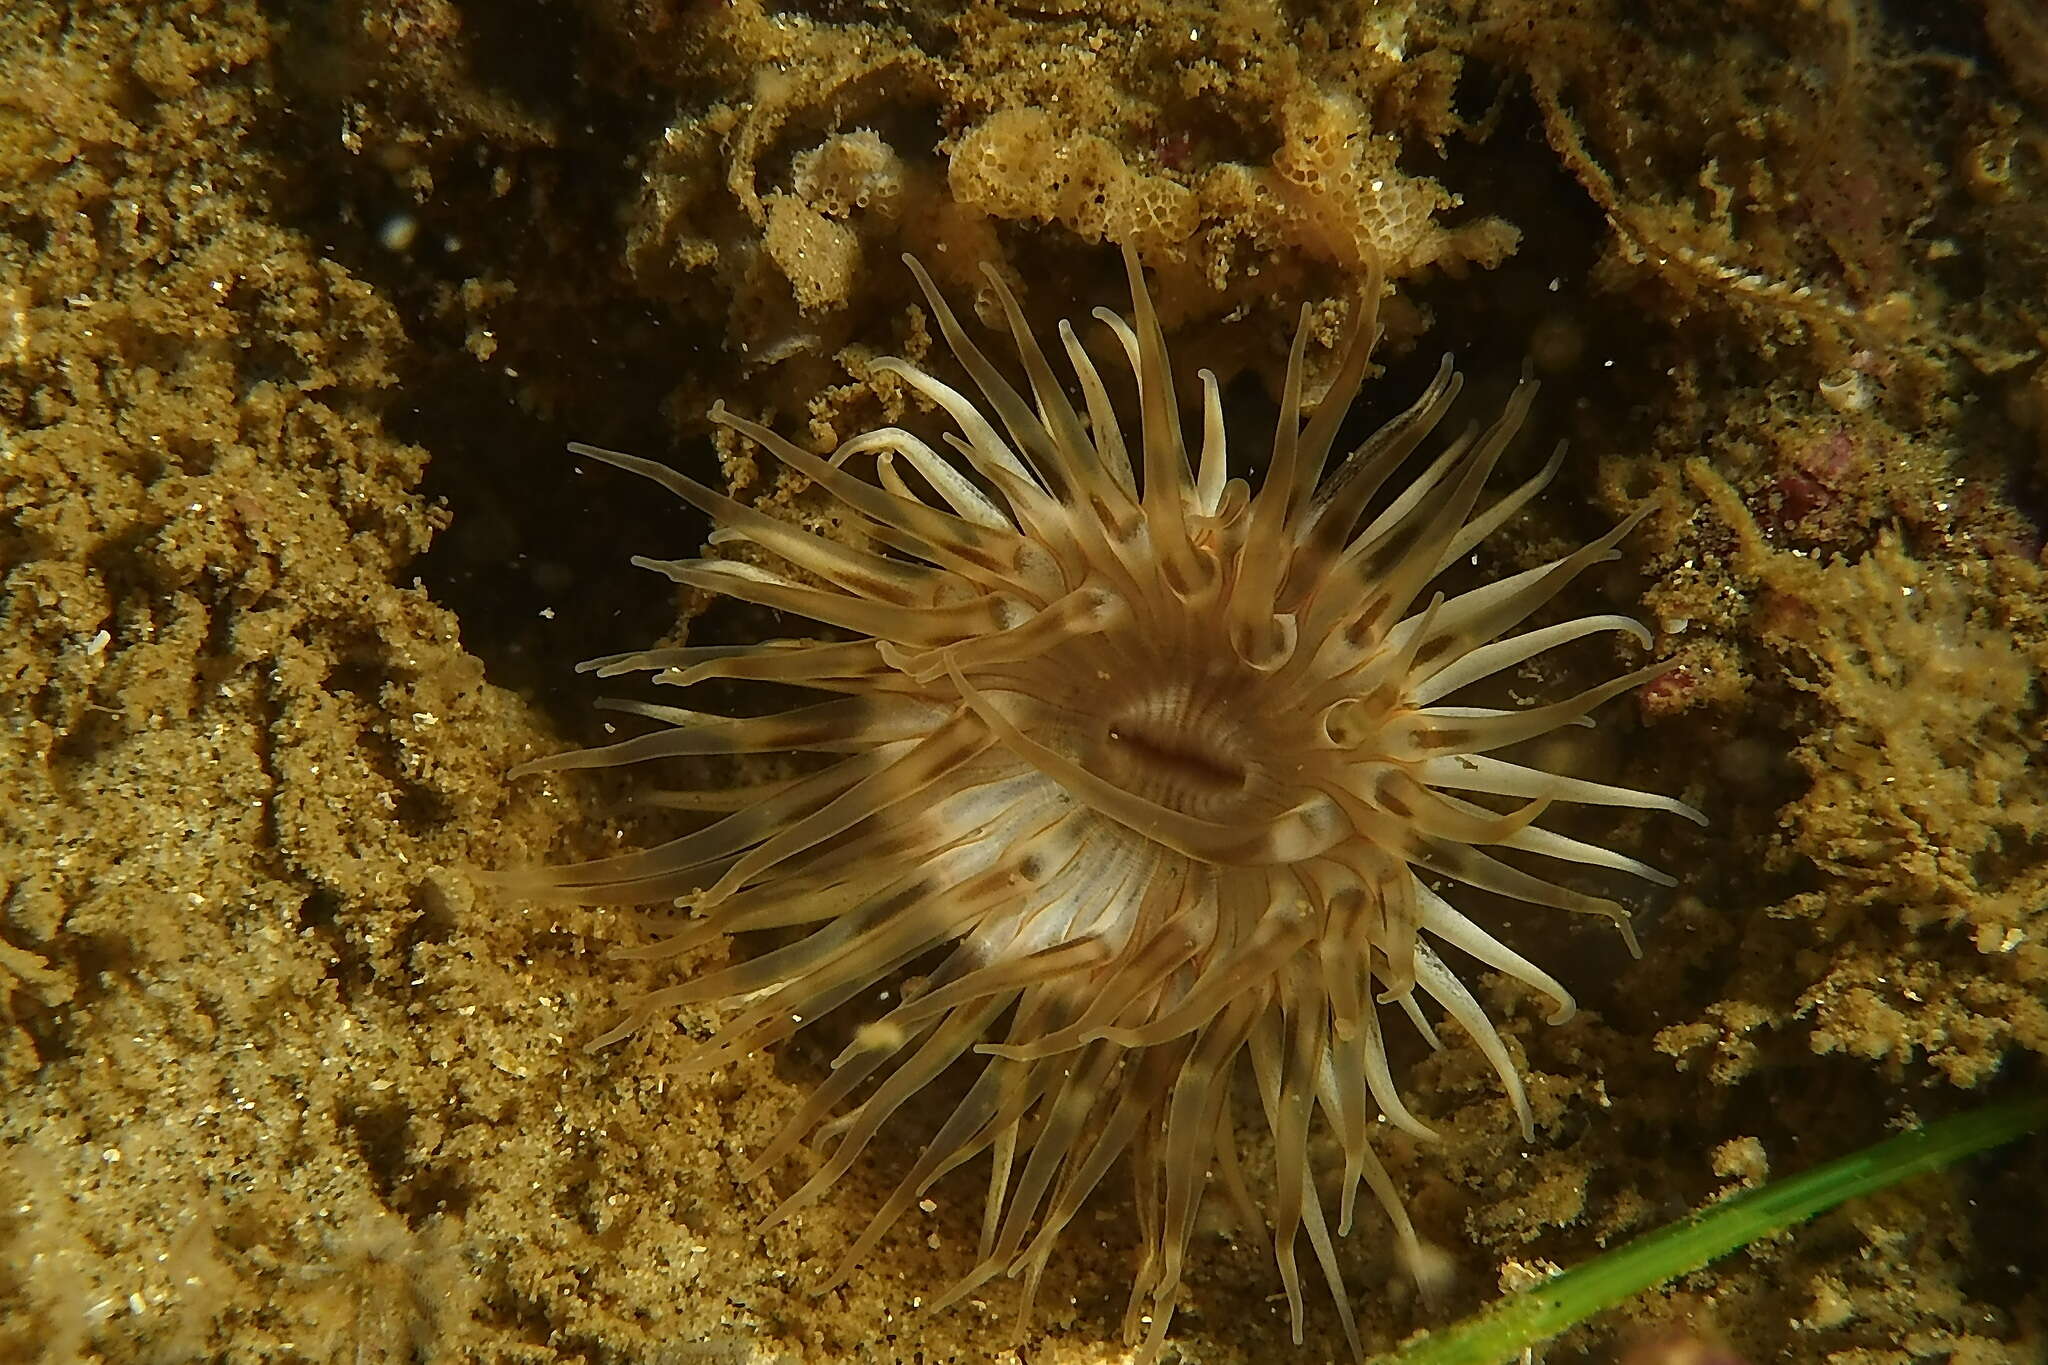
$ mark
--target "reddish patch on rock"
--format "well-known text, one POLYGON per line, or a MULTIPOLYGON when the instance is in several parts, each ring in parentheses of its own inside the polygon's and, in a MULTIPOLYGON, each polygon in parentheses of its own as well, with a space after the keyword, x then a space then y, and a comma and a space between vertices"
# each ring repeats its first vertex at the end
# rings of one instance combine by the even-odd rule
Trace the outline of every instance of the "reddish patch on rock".
POLYGON ((1837 483, 1850 472, 1855 462, 1856 442, 1847 431, 1838 430, 1825 439, 1806 448, 1799 461, 1806 471, 1825 483, 1837 483))
POLYGON ((1802 525, 1835 505, 1857 463, 1857 441, 1846 431, 1839 431, 1805 446, 1792 458, 1791 467, 1777 477, 1769 487, 1761 517, 1772 529, 1783 531, 1802 525))
POLYGON ((1159 134, 1152 142, 1152 151, 1159 164, 1167 170, 1183 174, 1193 166, 1195 159, 1195 147, 1193 135, 1183 128, 1159 134))
POLYGON ((1793 470, 1780 477, 1772 486, 1772 505, 1781 526, 1801 522, 1833 502, 1833 491, 1814 477, 1800 470, 1793 470))
POLYGON ((1699 681, 1695 674, 1683 664, 1678 664, 1638 689, 1636 696, 1640 712, 1646 720, 1660 719, 1679 713, 1690 706, 1699 681))

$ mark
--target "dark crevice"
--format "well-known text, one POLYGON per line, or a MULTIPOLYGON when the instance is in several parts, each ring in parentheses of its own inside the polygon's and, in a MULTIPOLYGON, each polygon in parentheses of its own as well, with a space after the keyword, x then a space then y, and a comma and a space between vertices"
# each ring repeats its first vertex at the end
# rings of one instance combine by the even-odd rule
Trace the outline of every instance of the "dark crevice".
POLYGON ((578 10, 530 3, 464 6, 460 49, 490 83, 477 97, 498 102, 553 139, 536 144, 447 125, 419 92, 368 80, 390 57, 351 49, 349 23, 320 6, 297 5, 278 69, 290 111, 270 133, 293 177, 281 192, 280 212, 397 308, 410 344, 395 360, 394 405, 381 415, 390 433, 433 452, 420 491, 451 517, 429 550, 402 570, 462 620, 464 647, 483 662, 490 681, 534 696, 566 727, 580 724, 590 692, 572 673, 574 661, 655 638, 674 620, 673 595, 627 562, 631 553, 692 554, 705 529, 700 519, 636 480, 566 454, 571 439, 615 446, 660 459, 705 460, 705 448, 674 450, 661 405, 708 339, 615 273, 621 252, 616 208, 631 196, 640 170, 623 150, 649 144, 664 110, 655 100, 631 97, 580 68, 593 50, 578 10), (332 133, 358 104, 373 109, 370 125, 436 128, 425 147, 347 149, 332 133), (422 168, 433 192, 418 203, 404 175, 422 168))

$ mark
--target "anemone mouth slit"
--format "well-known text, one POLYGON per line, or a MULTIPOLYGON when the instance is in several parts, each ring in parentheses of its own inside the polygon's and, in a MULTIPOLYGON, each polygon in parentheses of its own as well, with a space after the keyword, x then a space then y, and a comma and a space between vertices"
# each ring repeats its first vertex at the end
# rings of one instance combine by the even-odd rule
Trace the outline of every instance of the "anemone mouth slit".
POLYGON ((1519 981, 1571 1015, 1566 988, 1456 905, 1459 889, 1614 921, 1633 948, 1626 909, 1571 887, 1557 868, 1588 867, 1669 883, 1647 863, 1544 825, 1553 802, 1704 817, 1674 798, 1552 773, 1493 755, 1571 725, 1657 669, 1641 669, 1552 704, 1508 711, 1459 700, 1527 660, 1594 634, 1651 638, 1627 617, 1594 616, 1523 629, 1635 523, 1549 564, 1475 587, 1445 575, 1543 489, 1560 462, 1489 502, 1484 489, 1535 397, 1525 380, 1493 421, 1445 443, 1405 485, 1395 473, 1434 437, 1461 384, 1449 361, 1408 409, 1352 449, 1335 442, 1368 367, 1382 282, 1364 290, 1324 399, 1301 423, 1307 332, 1290 353, 1282 415, 1256 488, 1233 474, 1216 382, 1205 374, 1199 448, 1187 447, 1160 325, 1132 251, 1130 318, 1097 309, 1136 386, 1136 425, 1130 434, 1090 351, 1062 324, 1063 380, 995 274, 1022 389, 981 351, 921 267, 909 265, 978 399, 901 360, 876 362, 953 421, 945 452, 893 426, 819 455, 719 406, 711 417, 814 483, 835 505, 831 536, 803 529, 649 460, 580 446, 579 453, 657 481, 719 526, 704 557, 645 562, 674 581, 820 623, 819 638, 648 649, 596 661, 604 677, 643 671, 674 687, 777 685, 824 697, 764 716, 631 704, 655 729, 607 747, 532 760, 520 773, 798 754, 753 788, 664 793, 663 802, 699 817, 669 842, 577 865, 524 869, 503 882, 537 898, 690 910, 636 956, 658 957, 760 930, 774 947, 649 993, 598 1047, 682 1006, 718 1005, 724 1020, 686 1065, 698 1071, 760 1052, 913 970, 918 975, 840 1051, 829 1075, 759 1158, 764 1170, 809 1138, 826 1155, 777 1216, 824 1196, 908 1105, 941 1094, 952 1108, 923 1116, 931 1136, 840 1265, 847 1274, 939 1178, 973 1160, 991 1168, 976 1265, 941 1303, 1007 1272, 1032 1296, 1077 1213, 1115 1166, 1132 1172, 1141 1252, 1125 1327, 1146 1362, 1163 1352, 1193 1230, 1211 1184, 1255 1212, 1236 1147, 1255 1128, 1273 1144, 1269 1201, 1252 1232, 1267 1239, 1301 1340, 1300 1243, 1306 1241, 1355 1351, 1362 1355, 1325 1201, 1333 1176, 1340 1236, 1363 1184, 1413 1265, 1419 1239, 1369 1141, 1376 1117, 1428 1137, 1393 1078, 1400 1028, 1438 1046, 1437 1022, 1454 1023, 1486 1060, 1525 1135, 1534 1123, 1506 1043, 1438 947, 1519 981), (1344 1154, 1340 1173, 1316 1170, 1323 1134, 1344 1154))
POLYGON ((1154 770, 1163 781, 1159 785, 1176 786, 1184 784, 1207 796, 1231 796, 1241 794, 1252 782, 1250 765, 1167 726, 1153 727, 1141 721, 1112 722, 1104 731, 1104 747, 1113 767, 1154 770))

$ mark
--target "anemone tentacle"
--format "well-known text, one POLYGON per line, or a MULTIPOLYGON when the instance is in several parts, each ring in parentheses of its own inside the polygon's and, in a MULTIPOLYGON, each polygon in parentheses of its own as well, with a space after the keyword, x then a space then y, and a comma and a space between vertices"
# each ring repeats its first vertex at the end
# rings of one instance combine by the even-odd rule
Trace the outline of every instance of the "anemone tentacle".
POLYGON ((1409 1134, 1431 1136, 1395 1085, 1381 1010, 1393 1005, 1436 1045, 1425 1005, 1461 1027, 1494 1071, 1525 1135, 1533 1121, 1509 1050, 1438 944, 1540 992, 1561 1023, 1575 1008, 1563 984, 1467 916, 1426 877, 1616 922, 1634 949, 1625 908, 1543 867, 1588 867, 1668 885, 1648 863, 1543 825, 1553 802, 1704 817, 1678 799, 1551 773, 1494 755, 1569 725, 1662 670, 1653 664, 1544 705, 1506 710, 1458 701, 1477 684, 1592 635, 1652 639, 1637 621, 1606 613, 1521 629, 1589 567, 1612 558, 1636 518, 1556 561, 1450 596, 1436 582, 1547 487, 1562 457, 1489 504, 1484 491, 1537 396, 1526 376, 1495 419, 1452 440, 1404 487, 1395 472, 1436 434, 1462 386, 1449 358, 1406 411, 1348 452, 1335 439, 1370 367, 1381 281, 1369 282, 1323 397, 1303 424, 1308 315, 1290 352, 1266 474, 1256 490, 1232 474, 1216 377, 1202 371, 1200 450, 1189 454, 1160 322, 1130 251, 1131 317, 1096 310, 1136 380, 1137 425, 1128 437, 1096 362, 1068 323, 1057 330, 1078 406, 1002 278, 987 272, 1025 382, 1018 388, 976 343, 921 266, 907 262, 976 397, 900 359, 876 362, 950 417, 949 455, 899 427, 864 433, 823 457, 719 406, 710 415, 822 489, 847 533, 832 539, 783 522, 656 462, 580 444, 574 451, 658 482, 779 568, 716 557, 635 561, 673 580, 810 619, 855 638, 639 650, 586 664, 602 677, 650 671, 659 685, 768 680, 840 696, 779 714, 746 718, 631 703, 662 728, 618 744, 536 760, 520 772, 616 767, 686 756, 812 752, 821 765, 738 793, 657 793, 655 803, 712 814, 710 823, 654 848, 504 878, 534 896, 607 903, 674 903, 695 917, 635 954, 661 957, 749 929, 800 931, 778 948, 652 993, 594 1046, 610 1045, 674 1008, 721 1001, 737 1006, 692 1063, 714 1067, 784 1039, 910 963, 937 957, 890 1011, 857 1029, 826 1079, 754 1161, 756 1175, 812 1139, 827 1153, 778 1218, 828 1191, 904 1106, 949 1067, 980 1068, 840 1266, 845 1275, 944 1174, 986 1153, 991 1173, 978 1260, 945 1303, 1002 1274, 1022 1278, 1025 1313, 1067 1224, 1116 1163, 1134 1172, 1142 1253, 1125 1326, 1146 1360, 1162 1351, 1209 1176, 1267 1239, 1301 1340, 1303 1240, 1359 1349, 1334 1239, 1349 1232, 1363 1186, 1412 1261, 1420 1241, 1368 1139, 1374 1111, 1409 1134), (1246 1119, 1271 1134, 1272 1206, 1258 1209, 1237 1161, 1246 1119), (1334 1231, 1310 1154, 1319 1124, 1343 1153, 1334 1231), (1241 1114, 1230 1079, 1245 1064, 1258 1102, 1241 1114))

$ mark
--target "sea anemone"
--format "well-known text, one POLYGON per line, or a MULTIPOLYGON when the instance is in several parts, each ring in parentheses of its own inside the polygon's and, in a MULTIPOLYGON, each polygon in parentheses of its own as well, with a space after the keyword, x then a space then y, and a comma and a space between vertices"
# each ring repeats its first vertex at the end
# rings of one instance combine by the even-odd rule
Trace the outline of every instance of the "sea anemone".
POLYGON ((755 679, 837 695, 776 714, 740 716, 626 703, 663 728, 618 744, 540 759, 522 772, 607 768, 689 755, 830 755, 782 781, 660 798, 720 818, 660 846, 517 877, 524 891, 585 903, 678 905, 693 913, 635 956, 668 957, 747 930, 785 930, 782 945, 644 996, 601 1047, 677 1006, 727 1001, 736 1011, 693 1058, 711 1068, 772 1045, 911 968, 894 1008, 857 1028, 817 1089, 750 1165, 758 1176, 816 1132, 830 1151, 777 1217, 830 1191, 890 1118, 963 1058, 980 1069, 839 1266, 843 1276, 942 1175, 987 1151, 992 1167, 977 1262, 946 1303, 1003 1273, 1023 1277, 1026 1311, 1063 1231, 1120 1158, 1134 1172, 1141 1256, 1124 1331, 1151 1359, 1164 1344, 1192 1231, 1212 1175, 1250 1231, 1269 1228, 1298 1343, 1303 1329, 1297 1242, 1306 1236, 1356 1350, 1358 1339, 1309 1149, 1318 1113, 1343 1156, 1335 1230, 1347 1233, 1362 1180, 1414 1264, 1418 1239, 1368 1138, 1376 1113, 1410 1133, 1430 1135, 1394 1087, 1379 1005, 1395 1005, 1434 1044, 1424 998, 1464 1029, 1498 1074, 1526 1135, 1531 1114, 1504 1041, 1436 944, 1528 984, 1571 1015, 1567 990, 1440 895, 1447 883, 1614 921, 1635 948, 1623 907, 1497 856, 1497 850, 1670 881, 1642 862, 1537 825, 1551 801, 1700 815, 1677 800, 1523 767, 1492 754, 1561 728, 1663 669, 1656 664, 1527 710, 1455 703, 1461 692, 1552 649, 1603 631, 1651 639, 1632 619, 1598 614, 1508 634, 1614 549, 1641 514, 1559 560, 1447 597, 1429 587, 1545 487, 1562 459, 1481 510, 1481 491, 1536 395, 1524 379, 1492 424, 1459 435, 1405 488, 1389 479, 1438 426, 1461 386, 1448 358, 1414 405, 1325 470, 1376 340, 1377 279, 1355 312, 1325 396, 1301 424, 1308 314, 1291 350, 1267 470, 1256 492, 1230 471, 1218 382, 1203 370, 1201 449, 1190 459, 1159 321, 1130 252, 1131 318, 1096 309, 1135 375, 1140 441, 1130 450, 1104 378, 1068 323, 1058 333, 1082 399, 1077 409, 998 274, 988 272, 1029 386, 1020 393, 970 338, 921 266, 909 260, 944 338, 986 404, 899 359, 874 362, 951 416, 951 458, 899 427, 863 433, 822 458, 719 406, 711 415, 832 495, 837 535, 813 534, 655 462, 579 445, 574 451, 650 478, 715 519, 714 542, 748 541, 784 568, 728 558, 634 561, 676 582, 835 627, 839 637, 645 650, 589 662, 602 677, 650 669, 667 685, 755 679), (1238 1129, 1249 1117, 1270 1131, 1270 1206, 1260 1210, 1238 1161, 1238 1129))

